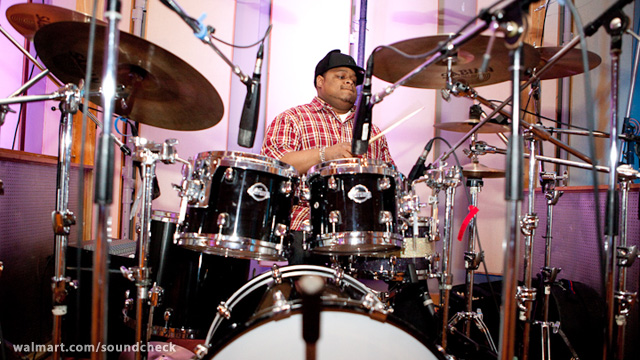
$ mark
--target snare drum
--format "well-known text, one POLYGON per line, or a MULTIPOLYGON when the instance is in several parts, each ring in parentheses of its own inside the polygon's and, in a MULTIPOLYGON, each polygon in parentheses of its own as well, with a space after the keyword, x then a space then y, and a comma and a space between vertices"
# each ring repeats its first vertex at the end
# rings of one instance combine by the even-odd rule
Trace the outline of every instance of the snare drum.
POLYGON ((398 173, 393 166, 378 160, 354 158, 336 160, 316 165, 309 170, 308 181, 311 196, 310 205, 312 236, 309 245, 314 252, 333 254, 358 254, 383 252, 397 250, 402 246, 403 238, 398 228, 398 207, 397 200, 401 198, 401 188, 398 173))
POLYGON ((297 183, 297 172, 294 167, 274 159, 258 155, 239 152, 212 151, 200 153, 195 161, 193 176, 189 187, 197 190, 188 206, 185 221, 177 238, 177 244, 196 251, 219 255, 249 259, 278 261, 287 259, 285 252, 289 246, 290 211, 293 204, 294 188, 297 183))
POLYGON ((426 279, 435 274, 435 240, 433 237, 431 229, 433 222, 431 218, 425 217, 419 217, 416 226, 418 233, 414 239, 413 232, 414 228, 413 223, 406 222, 400 226, 404 239, 404 245, 402 249, 394 252, 379 254, 373 254, 369 256, 355 258, 348 264, 349 272, 358 278, 365 279, 383 280, 392 281, 404 281, 408 275, 407 271, 409 264, 414 264, 416 270, 416 274, 420 280, 426 279))
POLYGON ((316 349, 318 359, 377 358, 445 359, 444 353, 412 326, 394 316, 370 289, 355 279, 334 269, 309 265, 296 265, 276 269, 255 278, 243 286, 218 308, 219 312, 210 328, 207 343, 211 345, 206 359, 294 359, 303 358, 305 353, 305 343, 302 337, 302 302, 296 283, 301 277, 310 275, 322 278, 325 284, 321 293, 320 334, 316 349))

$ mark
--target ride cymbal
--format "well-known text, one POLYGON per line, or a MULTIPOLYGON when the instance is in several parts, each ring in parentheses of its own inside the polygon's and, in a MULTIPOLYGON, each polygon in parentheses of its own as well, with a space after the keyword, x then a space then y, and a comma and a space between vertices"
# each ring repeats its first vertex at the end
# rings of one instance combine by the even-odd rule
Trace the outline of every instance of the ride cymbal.
MULTIPOLYGON (((572 48, 565 54, 554 64, 538 77, 542 80, 556 79, 580 74, 584 72, 584 68, 582 62, 582 55, 580 49, 572 48)), ((562 49, 562 47, 539 47, 535 49, 540 53, 540 62, 536 68, 539 69, 543 67, 554 55, 562 49)), ((598 66, 601 62, 600 56, 588 50, 588 56, 589 70, 590 70, 598 66)))
MULTIPOLYGON (((483 56, 487 50, 490 37, 486 36, 477 36, 461 46, 452 57, 452 82, 460 81, 474 87, 488 85, 510 80, 511 76, 510 70, 511 62, 505 39, 500 37, 496 37, 490 54, 491 58, 486 72, 481 76, 479 72, 483 61, 483 56)), ((428 58, 409 59, 388 48, 383 48, 373 54, 374 58, 374 65, 373 74, 377 77, 388 82, 394 83, 423 63, 428 58)), ((438 89, 446 87, 447 82, 447 61, 444 60, 430 65, 404 84, 409 87, 438 89)), ((390 45, 410 55, 422 54, 436 48, 443 42, 449 40, 449 35, 436 35, 406 40, 390 45)), ((538 65, 540 55, 532 46, 524 44, 524 51, 525 69, 538 65)))
MULTIPOLYGON (((215 88, 199 72, 179 58, 166 50, 145 40, 130 34, 121 32, 118 50, 116 114, 124 116, 138 122, 170 130, 202 130, 213 126, 221 120, 225 108, 215 88)), ((58 22, 44 27, 37 32, 34 38, 35 48, 42 61, 49 70, 64 83, 77 83, 85 77, 89 38, 89 24, 76 22, 58 22)), ((96 30, 93 59, 93 70, 91 76, 91 91, 98 93, 101 84, 103 69, 105 26, 97 26, 96 30)))
POLYGON ((462 170, 463 174, 466 178, 501 178, 505 177, 505 170, 493 169, 479 163, 473 162, 463 166, 462 170))
MULTIPOLYGON (((31 40, 39 29, 49 24, 66 21, 88 23, 91 21, 91 16, 86 14, 61 7, 51 5, 32 3, 14 4, 8 8, 6 12, 7 19, 12 26, 22 35, 28 39, 31 40)), ((106 26, 106 22, 96 19, 96 23, 101 25, 106 26)))
MULTIPOLYGON (((466 133, 479 123, 479 120, 471 119, 458 122, 451 122, 435 124, 434 127, 442 130, 466 133)), ((510 132, 510 126, 501 124, 489 121, 484 124, 475 133, 493 133, 510 132)))

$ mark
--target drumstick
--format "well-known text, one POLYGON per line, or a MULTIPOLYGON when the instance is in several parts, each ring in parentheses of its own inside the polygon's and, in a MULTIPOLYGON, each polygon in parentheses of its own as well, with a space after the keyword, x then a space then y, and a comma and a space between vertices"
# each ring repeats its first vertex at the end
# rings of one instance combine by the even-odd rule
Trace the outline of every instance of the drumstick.
POLYGON ((422 107, 418 109, 407 115, 393 124, 392 125, 369 140, 369 144, 370 144, 377 140, 390 131, 418 113, 424 109, 424 105, 422 107))

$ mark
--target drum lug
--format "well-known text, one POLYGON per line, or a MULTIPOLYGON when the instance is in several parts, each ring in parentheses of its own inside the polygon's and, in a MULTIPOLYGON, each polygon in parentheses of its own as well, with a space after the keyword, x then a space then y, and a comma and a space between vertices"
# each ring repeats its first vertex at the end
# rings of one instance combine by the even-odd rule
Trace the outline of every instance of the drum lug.
POLYGON ((222 301, 217 307, 217 312, 226 319, 230 319, 231 315, 231 311, 230 310, 226 305, 224 301, 222 301))
POLYGON ((393 214, 389 211, 383 211, 385 210, 379 212, 379 223, 382 224, 386 225, 386 232, 391 232, 391 228, 393 220, 393 214))
POLYGON ((287 226, 283 224, 277 224, 274 232, 275 236, 279 237, 280 241, 278 245, 276 245, 276 249, 281 252, 284 248, 284 237, 287 235, 288 231, 287 226))
POLYGON ((275 284, 281 284, 282 282, 282 275, 277 264, 273 264, 271 271, 272 273, 271 275, 274 280, 275 284))
POLYGON ((225 228, 228 226, 229 222, 229 215, 230 214, 222 212, 224 213, 220 213, 217 218, 217 225, 219 228, 219 235, 223 234, 222 233, 223 228, 225 228))
POLYGON ((162 303, 162 298, 164 294, 164 289, 156 284, 155 282, 154 284, 148 293, 149 299, 149 305, 152 306, 156 307, 160 304, 162 303))
POLYGON ((334 176, 332 176, 328 179, 328 183, 327 184, 329 189, 334 190, 336 190, 338 187, 337 181, 334 176))
POLYGON ((341 286, 341 284, 344 278, 344 269, 342 268, 337 268, 336 270, 335 268, 334 281, 336 286, 341 286))
POLYGON ((274 313, 279 314, 284 312, 288 312, 291 308, 290 302, 289 304, 281 291, 279 290, 278 290, 274 292, 273 297, 273 308, 272 308, 274 313))
POLYGON ((334 210, 329 213, 329 223, 331 224, 333 233, 336 233, 336 224, 340 224, 342 223, 341 214, 339 210, 334 210))
POLYGON ((311 198, 311 194, 309 186, 307 180, 306 175, 303 175, 301 181, 301 185, 299 189, 300 193, 300 197, 302 200, 309 201, 311 198))
POLYGON ((293 185, 290 179, 287 181, 283 182, 280 187, 280 192, 288 196, 292 193, 293 189, 293 185))
POLYGON ((391 182, 390 178, 386 177, 385 177, 378 179, 378 189, 381 190, 386 190, 390 188, 391 186, 391 182))
POLYGON ((163 318, 165 322, 165 329, 169 329, 169 322, 171 319, 173 313, 173 309, 172 308, 168 308, 164 310, 163 318))
POLYGON ((230 182, 232 182, 234 179, 234 169, 230 167, 225 170, 224 177, 225 181, 230 182))
POLYGON ((203 344, 198 344, 195 349, 194 351, 197 358, 200 359, 204 358, 204 356, 206 356, 208 352, 208 347, 203 344))

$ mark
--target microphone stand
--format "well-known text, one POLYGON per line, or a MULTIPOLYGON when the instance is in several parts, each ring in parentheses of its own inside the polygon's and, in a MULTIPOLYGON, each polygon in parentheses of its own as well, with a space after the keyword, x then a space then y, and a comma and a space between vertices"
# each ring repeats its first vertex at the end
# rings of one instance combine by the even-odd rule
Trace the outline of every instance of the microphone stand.
MULTIPOLYGON (((623 348, 623 343, 618 342, 614 339, 615 325, 615 259, 616 239, 619 229, 619 199, 616 187, 618 182, 618 171, 610 171, 608 178, 608 188, 605 215, 606 213, 605 239, 604 249, 605 255, 605 293, 607 321, 603 354, 603 359, 622 359, 624 355, 620 352, 623 348)), ((611 71, 610 132, 609 163, 610 170, 617 169, 620 154, 618 140, 618 88, 620 59, 622 40, 622 36, 628 25, 628 17, 618 8, 617 11, 607 12, 607 16, 602 21, 607 23, 606 30, 611 37, 610 53, 611 57, 611 71)))
MULTIPOLYGON (((102 89, 103 99, 104 121, 104 127, 97 146, 95 192, 94 201, 98 208, 96 239, 96 246, 93 265, 94 269, 92 283, 91 341, 94 348, 91 356, 92 360, 106 359, 107 352, 99 351, 99 347, 107 343, 108 309, 108 275, 110 228, 110 206, 113 201, 113 179, 114 157, 113 147, 111 143, 112 119, 110 115, 115 112, 116 84, 118 57, 119 35, 118 25, 121 18, 120 9, 120 1, 110 0, 107 4, 107 10, 104 15, 108 23, 108 29, 105 33, 105 45, 102 89)), ((137 351, 135 360, 139 360, 143 357, 137 351)))

